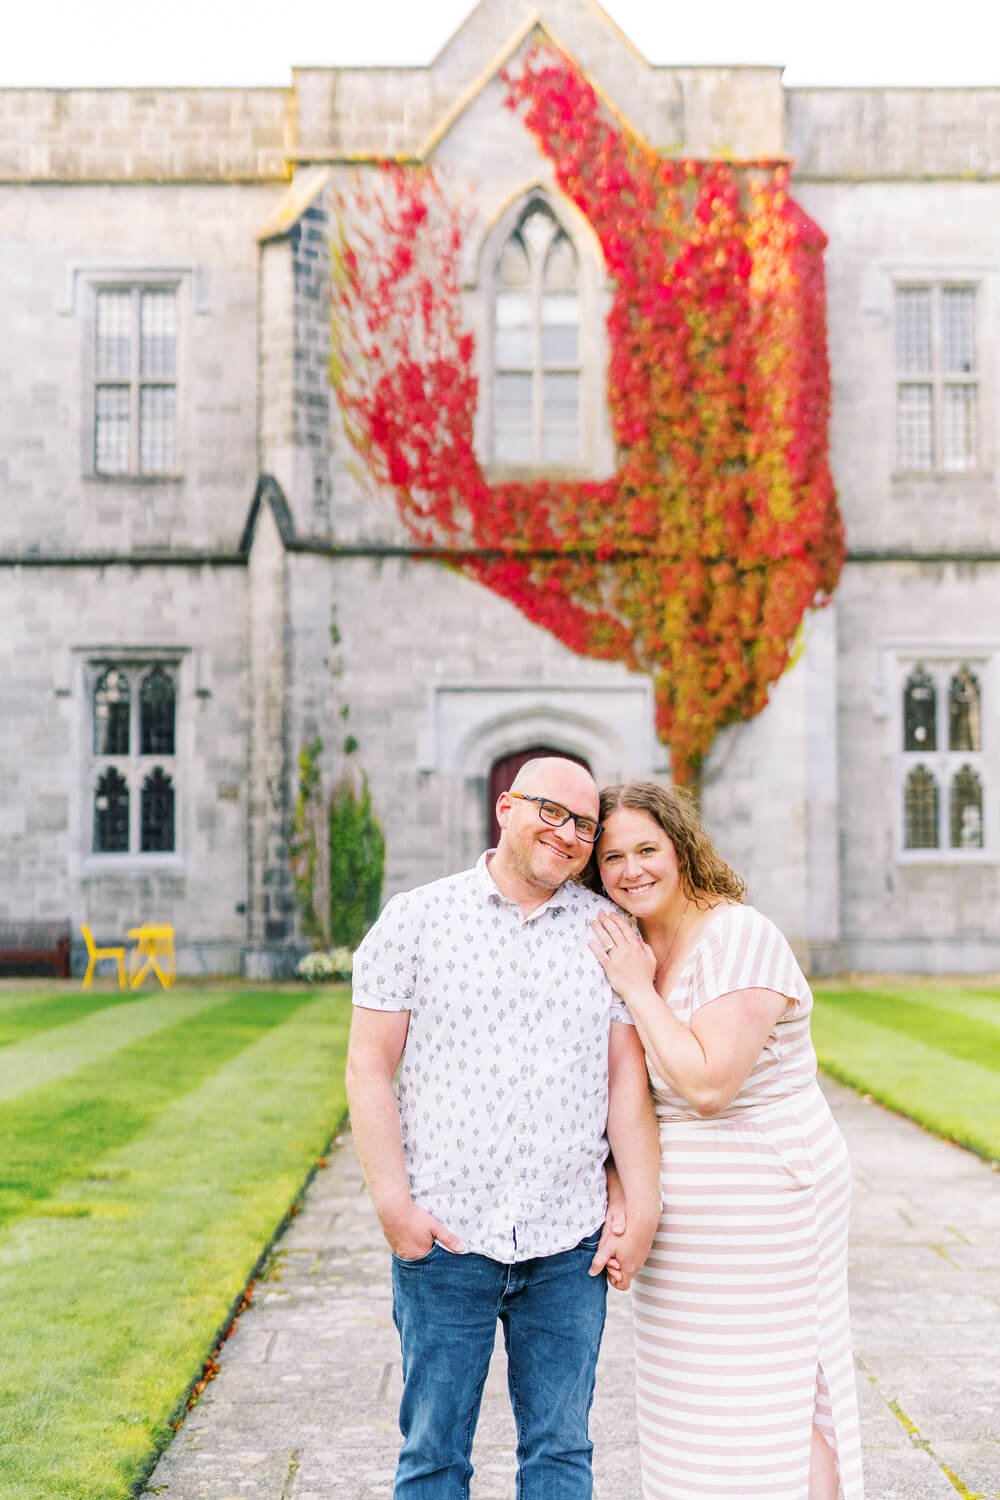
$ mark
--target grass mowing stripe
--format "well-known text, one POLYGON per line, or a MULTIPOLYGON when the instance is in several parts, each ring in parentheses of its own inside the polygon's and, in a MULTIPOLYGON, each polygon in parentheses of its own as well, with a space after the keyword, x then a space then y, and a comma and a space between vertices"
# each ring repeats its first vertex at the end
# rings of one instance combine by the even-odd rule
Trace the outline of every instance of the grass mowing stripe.
POLYGON ((0 1494, 8 1500, 124 1500, 148 1468, 151 1455, 169 1435, 168 1417, 209 1351, 221 1323, 318 1153, 346 1110, 342 1079, 350 1006, 346 990, 306 992, 306 1003, 163 1110, 154 1123, 124 1147, 92 1160, 92 1181, 66 1185, 62 1191, 94 1207, 92 1217, 23 1217, 0 1237, 0 1303, 5 1309, 0 1355, 0 1422, 9 1440, 0 1446, 0 1494), (109 1205, 122 1210, 120 1217, 101 1216, 109 1205))
POLYGON ((832 1076, 919 1121, 937 1133, 956 1140, 991 1159, 1000 1158, 1000 1090, 994 1070, 940 1053, 933 1043, 925 1043, 843 1009, 840 998, 818 997, 814 1015, 813 1036, 821 1067, 832 1076))
POLYGON ((140 999, 138 992, 118 991, 102 994, 86 991, 41 997, 33 1004, 0 1012, 0 1048, 31 1035, 43 1033, 81 1020, 94 1013, 114 1007, 137 1003, 140 999))
POLYGON ((158 993, 126 1007, 99 1011, 70 1026, 61 1027, 55 1033, 27 1038, 0 1051, 0 1103, 9 1101, 110 1056, 147 1035, 221 1003, 228 992, 205 991, 158 993))
POLYGON ((1000 1028, 936 1006, 910 1004, 908 997, 877 991, 845 991, 834 1002, 841 1013, 894 1030, 964 1062, 973 1062, 1000 1072, 1000 1028))
POLYGON ((35 1090, 4 1111, 9 1141, 0 1157, 0 1225, 50 1194, 64 1179, 149 1126, 172 1099, 198 1085, 237 1052, 252 1044, 263 1032, 282 1024, 308 998, 306 990, 285 994, 233 995, 229 1000, 180 1021, 48 1086, 35 1090))
POLYGON ((856 994, 874 991, 889 996, 898 1003, 934 1007, 1000 1027, 1000 990, 975 990, 944 986, 932 980, 907 980, 904 988, 897 980, 890 981, 884 980, 860 983, 831 980, 818 981, 813 984, 814 993, 835 998, 846 993, 856 994))
POLYGON ((9 1010, 31 1005, 40 1001, 55 998, 61 992, 39 982, 26 980, 0 980, 0 1014, 9 1010))

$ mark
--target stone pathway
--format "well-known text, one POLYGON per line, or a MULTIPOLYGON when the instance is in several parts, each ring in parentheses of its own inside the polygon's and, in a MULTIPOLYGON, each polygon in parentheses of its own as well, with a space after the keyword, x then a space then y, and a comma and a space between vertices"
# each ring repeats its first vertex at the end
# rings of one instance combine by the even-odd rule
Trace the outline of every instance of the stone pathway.
MULTIPOLYGON (((856 1180, 852 1265, 852 1311, 864 1434, 868 1500, 947 1500, 1000 1497, 1000 1173, 835 1084, 824 1084, 850 1145, 856 1180)), ((142 1494, 171 1500, 389 1500, 398 1439, 399 1353, 389 1307, 388 1254, 369 1206, 355 1154, 346 1140, 312 1185, 304 1208, 278 1247, 272 1270, 223 1351, 220 1374, 190 1414, 142 1494)), ((591 1431, 595 1441, 596 1500, 639 1500, 631 1378, 630 1298, 611 1293, 591 1431)), ((501 1350, 491 1369, 475 1450, 474 1500, 509 1500, 514 1495, 513 1426, 507 1401, 501 1350)))

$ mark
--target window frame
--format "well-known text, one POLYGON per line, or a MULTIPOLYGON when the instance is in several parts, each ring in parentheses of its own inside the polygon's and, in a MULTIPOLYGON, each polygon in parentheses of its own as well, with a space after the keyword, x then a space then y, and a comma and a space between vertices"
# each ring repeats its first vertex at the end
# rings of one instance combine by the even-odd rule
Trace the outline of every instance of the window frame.
POLYGON ((967 649, 939 644, 922 651, 917 648, 896 653, 892 675, 894 707, 890 719, 894 741, 892 788, 894 802, 895 854, 897 864, 965 865, 1000 862, 997 832, 996 783, 990 774, 990 755, 996 742, 996 647, 971 646, 967 649), (906 848, 905 797, 908 773, 920 765, 935 777, 938 790, 938 847, 906 848), (975 751, 949 749, 949 710, 951 681, 963 666, 976 675, 981 695, 981 750, 975 751), (951 846, 951 808, 954 777, 966 765, 978 774, 983 797, 983 847, 965 849, 951 846), (909 678, 921 666, 934 681, 937 750, 905 750, 904 696, 909 678))
POLYGON ((900 480, 925 479, 966 480, 983 476, 988 466, 984 464, 984 298, 981 278, 974 275, 900 275, 894 277, 892 287, 892 347, 894 378, 893 475, 900 480), (903 372, 899 358, 899 293, 926 291, 930 299, 929 337, 930 341, 930 366, 926 372, 903 372), (931 392, 931 464, 926 467, 904 466, 900 449, 899 429, 903 387, 928 387, 931 392), (971 372, 945 372, 943 362, 943 295, 950 291, 970 292, 973 300, 972 323, 974 366, 971 372), (948 387, 974 387, 973 432, 970 460, 965 467, 946 467, 944 463, 944 428, 945 392, 948 387))
POLYGON ((159 485, 176 483, 184 478, 185 460, 183 399, 187 384, 187 333, 190 316, 189 276, 181 271, 132 272, 127 269, 118 272, 88 273, 83 358, 83 407, 81 467, 85 477, 106 484, 159 485), (175 299, 175 370, 172 378, 141 374, 141 298, 144 292, 169 292, 175 299), (132 356, 128 380, 100 377, 97 368, 97 323, 99 294, 107 292, 121 292, 130 294, 130 345, 132 356), (174 389, 174 463, 170 470, 147 472, 141 469, 141 391, 145 386, 174 389), (129 466, 118 472, 110 472, 97 467, 97 395, 99 387, 127 387, 129 391, 129 466))
POLYGON ((185 845, 185 779, 182 771, 186 760, 185 709, 185 652, 176 648, 123 650, 112 648, 106 651, 86 653, 82 666, 81 760, 83 775, 80 821, 80 844, 82 869, 89 873, 183 867, 185 845), (94 749, 94 697, 100 677, 109 669, 125 673, 130 689, 128 754, 108 755, 94 749), (142 754, 140 747, 140 698, 143 679, 159 666, 171 675, 174 686, 174 754, 142 754), (129 838, 127 850, 106 851, 94 849, 94 801, 100 777, 112 766, 124 777, 129 793, 129 838), (171 778, 174 796, 174 849, 143 852, 141 846, 142 792, 144 779, 158 768, 171 778))
POLYGON ((591 227, 573 203, 554 193, 548 185, 535 180, 510 195, 483 230, 481 238, 471 246, 463 283, 469 325, 475 328, 480 397, 475 418, 475 448, 489 483, 526 482, 536 479, 585 479, 599 481, 614 476, 618 462, 606 392, 610 353, 606 326, 615 288, 606 271, 600 245, 591 227), (576 258, 578 317, 578 408, 580 431, 578 458, 572 463, 541 460, 514 464, 495 458, 496 381, 496 300, 499 289, 499 265, 504 245, 536 204, 545 209, 568 240, 576 258))
POLYGON ((494 267, 494 286, 492 302, 493 334, 491 453, 494 464, 502 468, 539 470, 577 467, 565 461, 546 459, 545 388, 547 375, 574 375, 577 382, 577 452, 582 447, 584 422, 583 386, 581 269, 579 252, 570 234, 548 202, 538 195, 532 195, 523 206, 515 222, 497 248, 494 267), (500 363, 497 357, 497 311, 501 297, 510 290, 500 283, 499 268, 505 248, 516 235, 526 243, 529 279, 524 291, 530 302, 531 361, 526 364, 500 363), (497 454, 497 391, 500 378, 505 375, 528 376, 531 392, 531 417, 530 456, 523 459, 500 458, 497 454), (546 297, 572 296, 576 302, 577 352, 573 362, 546 359, 544 341, 546 297), (560 238, 564 238, 570 247, 575 267, 575 285, 572 292, 546 290, 545 273, 549 257, 560 238), (522 233, 523 227, 536 211, 550 219, 553 227, 543 254, 522 233))

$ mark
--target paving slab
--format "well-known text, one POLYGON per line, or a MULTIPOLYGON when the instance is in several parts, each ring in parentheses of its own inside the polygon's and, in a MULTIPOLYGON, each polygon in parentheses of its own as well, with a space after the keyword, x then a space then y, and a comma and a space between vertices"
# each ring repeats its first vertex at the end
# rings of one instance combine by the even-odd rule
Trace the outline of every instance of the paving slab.
MULTIPOLYGON (((823 1085, 848 1141, 856 1172, 850 1273, 868 1500, 1000 1500, 1000 1175, 987 1164, 828 1080, 823 1085)), ((162 1500, 389 1500, 399 1439, 396 1420, 401 1381, 398 1343, 391 1317, 389 1257, 365 1192, 358 1160, 346 1135, 316 1179, 220 1358, 220 1371, 161 1459, 142 1494, 162 1500)), ((595 1444, 595 1500, 640 1500, 632 1375, 631 1298, 611 1293, 591 1428, 595 1444)), ((515 1485, 514 1428, 507 1398, 503 1346, 498 1339, 474 1449, 473 1500, 511 1500, 515 1485)))

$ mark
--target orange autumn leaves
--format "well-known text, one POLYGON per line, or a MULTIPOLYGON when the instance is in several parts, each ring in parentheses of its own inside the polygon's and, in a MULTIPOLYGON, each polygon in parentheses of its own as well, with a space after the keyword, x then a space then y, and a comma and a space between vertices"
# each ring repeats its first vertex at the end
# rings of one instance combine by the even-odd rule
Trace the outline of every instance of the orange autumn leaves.
POLYGON ((360 178, 340 200, 335 252, 333 377, 349 437, 377 481, 394 489, 401 516, 415 540, 495 591, 578 653, 622 661, 654 679, 658 727, 679 782, 695 777, 720 727, 759 712, 788 662, 805 612, 828 599, 839 578, 845 543, 828 464, 829 385, 821 231, 789 196, 787 167, 662 159, 606 113, 588 82, 564 55, 548 50, 530 55, 517 77, 507 78, 508 99, 555 168, 557 184, 594 226, 614 288, 608 327, 607 393, 619 466, 609 480, 488 483, 475 451, 474 431, 478 394, 474 340, 463 323, 461 301, 462 209, 433 169, 392 167, 360 178))

